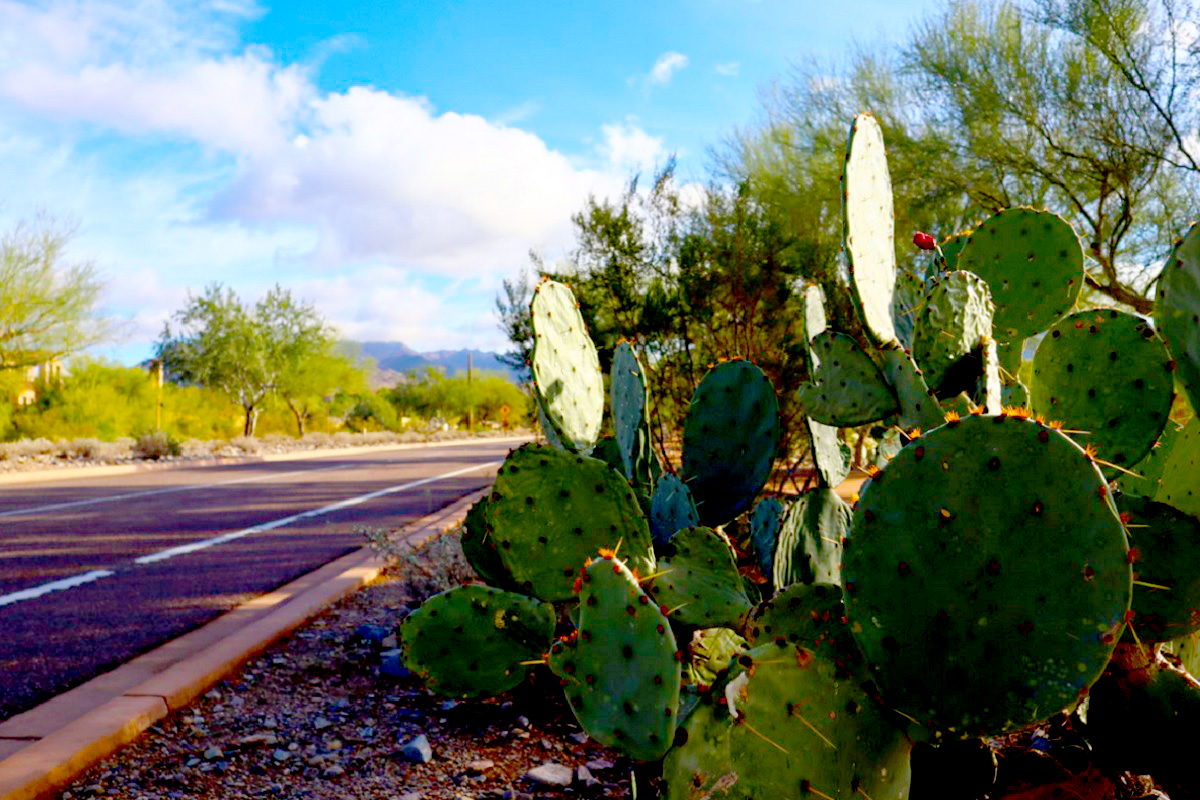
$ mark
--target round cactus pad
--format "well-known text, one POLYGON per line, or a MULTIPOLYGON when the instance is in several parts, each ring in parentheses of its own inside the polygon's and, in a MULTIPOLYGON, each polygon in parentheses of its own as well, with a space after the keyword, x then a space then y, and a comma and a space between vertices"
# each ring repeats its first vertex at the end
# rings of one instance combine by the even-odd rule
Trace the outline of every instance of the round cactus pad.
POLYGON ((825 331, 817 336, 810 345, 818 365, 813 369, 812 385, 801 388, 800 401, 807 416, 827 425, 842 427, 850 427, 872 423, 898 412, 899 406, 896 396, 885 381, 878 367, 850 336, 832 331, 825 331))
POLYGON ((536 287, 531 305, 531 317, 535 340, 532 361, 532 373, 545 420, 565 447, 585 454, 595 445, 600 431, 605 401, 604 381, 595 347, 588 333, 573 293, 566 285, 546 279, 536 287))
POLYGON ((667 550, 674 551, 659 560, 656 575, 650 587, 652 595, 657 603, 670 609, 672 618, 684 624, 700 627, 721 627, 738 628, 753 606, 746 593, 732 549, 723 535, 705 527, 693 527, 678 531, 669 542, 667 550))
POLYGON ((776 590, 781 590, 795 583, 840 583, 839 573, 842 556, 842 541, 848 532, 852 510, 832 488, 818 487, 794 499, 785 513, 773 561, 771 580, 776 590))
POLYGON ((524 679, 527 669, 521 662, 536 659, 544 653, 553 639, 555 616, 551 605, 526 596, 478 585, 467 585, 431 597, 405 619, 400 631, 405 664, 424 679, 428 688, 453 697, 480 697, 496 695, 513 688, 524 679), (464 650, 463 642, 470 642, 470 647, 464 650))
POLYGON ((636 761, 651 761, 662 757, 671 746, 678 712, 680 684, 680 654, 666 617, 639 587, 638 582, 620 560, 605 555, 591 562, 583 571, 581 579, 579 628, 577 635, 555 643, 550 650, 549 667, 563 682, 567 699, 579 723, 591 737, 602 744, 617 749, 636 761))
POLYGON ((876 118, 869 114, 858 114, 851 125, 843 176, 843 233, 845 250, 849 264, 852 292, 866 330, 877 343, 893 342, 897 339, 892 313, 896 276, 894 241, 894 212, 892 191, 882 131, 876 118))
POLYGON ((665 544, 678 530, 700 524, 699 515, 690 491, 685 483, 673 473, 663 473, 657 479, 651 501, 650 523, 654 544, 659 545, 665 544))
POLYGON ((1178 377, 1194 409, 1200 409, 1200 226, 1193 224, 1175 248, 1167 262, 1160 281, 1154 314, 1158 326, 1178 364, 1178 377))
POLYGON ((474 504, 468 511, 464 520, 460 537, 460 541, 464 556, 479 577, 488 584, 497 588, 514 591, 518 589, 500 557, 493 538, 488 535, 487 504, 489 500, 485 497, 474 504))
POLYGON ((529 443, 511 452, 499 471, 487 507, 487 535, 492 538, 503 565, 522 591, 551 602, 569 599, 579 566, 600 548, 617 549, 641 575, 650 575, 655 567, 648 525, 632 490, 626 480, 600 460, 529 443))
POLYGON ((1180 638, 1200 629, 1200 520, 1170 506, 1141 497, 1121 495, 1116 501, 1127 521, 1132 544, 1131 555, 1135 579, 1132 605, 1134 612, 1133 625, 1141 641, 1157 642, 1180 638))
POLYGON ((739 658, 746 671, 730 682, 730 710, 739 716, 730 734, 731 764, 739 785, 751 798, 869 798, 896 800, 908 797, 910 741, 898 727, 903 719, 884 708, 870 689, 874 688, 862 666, 854 667, 840 640, 832 639, 814 647, 781 643, 762 644, 739 658))
MULTIPOLYGON (((814 649, 827 640, 835 638, 852 643, 845 616, 841 586, 830 584, 815 583, 811 584, 794 584, 779 592, 775 597, 756 608, 747 629, 747 637, 752 645, 768 644, 782 639, 794 645, 798 644, 814 649)), ((858 648, 854 645, 846 651, 853 652, 858 648)))
POLYGON ((1017 341, 1043 331, 1072 309, 1083 285, 1083 251, 1073 228, 1062 218, 1050 212, 1023 208, 1010 208, 999 212, 982 223, 970 236, 958 256, 957 268, 975 273, 988 282, 995 308, 995 338, 1002 341, 1017 341))
POLYGON ((1056 323, 1039 344, 1033 363, 1033 376, 1030 388, 1032 410, 1048 419, 1063 421, 1067 429, 1082 431, 1078 439, 1094 446, 1099 458, 1127 470, 1150 451, 1167 422, 1173 395, 1173 376, 1167 350, 1150 325, 1140 317, 1113 310, 1098 310, 1073 314, 1056 323))
MULTIPOLYGON (((953 380, 955 367, 967 356, 978 350, 985 339, 991 337, 993 310, 990 291, 986 282, 972 273, 960 271, 943 274, 931 288, 924 304, 918 314, 914 329, 912 356, 924 373, 927 384, 944 397, 941 384, 949 377, 956 388, 961 381, 953 380)), ((950 395, 956 394, 963 389, 948 389, 950 395)))
POLYGON ((684 425, 681 474, 695 498, 702 525, 714 526, 724 524, 749 508, 769 477, 778 444, 779 429, 778 402, 770 381, 759 367, 745 361, 732 361, 720 364, 709 370, 694 393, 684 425))
POLYGON ((842 575, 851 628, 889 703, 933 730, 955 736, 993 735, 1044 719, 1075 703, 1104 670, 1122 633, 1132 591, 1126 537, 1100 472, 1068 436, 1025 417, 980 415, 952 421, 908 445, 868 484, 854 513, 842 575))

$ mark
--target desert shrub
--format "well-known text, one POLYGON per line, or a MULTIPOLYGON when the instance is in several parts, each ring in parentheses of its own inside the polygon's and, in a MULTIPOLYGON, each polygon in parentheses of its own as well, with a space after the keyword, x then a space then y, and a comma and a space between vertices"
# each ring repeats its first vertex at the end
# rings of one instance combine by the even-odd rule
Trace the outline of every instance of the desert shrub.
POLYGON ((174 438, 164 431, 154 431, 137 437, 133 450, 134 455, 139 458, 150 460, 157 460, 162 458, 180 456, 182 449, 180 443, 174 438))

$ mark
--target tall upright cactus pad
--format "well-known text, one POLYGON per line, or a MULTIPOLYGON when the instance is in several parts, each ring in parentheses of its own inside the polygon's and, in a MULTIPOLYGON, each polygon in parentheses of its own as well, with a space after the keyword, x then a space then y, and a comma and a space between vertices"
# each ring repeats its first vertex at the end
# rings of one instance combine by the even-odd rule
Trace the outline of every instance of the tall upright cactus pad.
POLYGON ((867 486, 855 510, 841 577, 853 631, 890 704, 933 729, 954 736, 993 735, 1043 719, 1073 704, 1104 670, 1122 633, 1131 595, 1131 576, 1125 532, 1113 506, 1103 477, 1077 444, 1056 430, 1023 417, 971 416, 932 431, 902 450, 867 486))
POLYGON ((812 376, 812 384, 800 389, 800 402, 807 416, 827 425, 843 427, 851 427, 868 424, 884 419, 899 410, 899 404, 895 394, 876 365, 851 337, 834 331, 824 331, 811 342, 811 349, 818 361, 812 376))
POLYGON ((978 368, 966 370, 971 374, 960 376, 965 359, 972 356, 992 334, 993 304, 987 283, 980 277, 966 271, 954 271, 939 277, 930 290, 917 316, 913 339, 912 356, 924 373, 928 384, 942 397, 952 396, 970 388, 978 374, 978 368))
POLYGON ((693 395, 683 430, 682 476, 696 500, 702 524, 713 527, 723 524, 749 508, 769 477, 779 438, 778 401, 770 381, 758 367, 744 360, 718 364, 706 374, 693 395))
POLYGON ((1158 326, 1178 364, 1178 377, 1193 409, 1200 409, 1200 226, 1193 224, 1177 245, 1168 259, 1160 279, 1154 314, 1158 326))
POLYGON ((782 522, 784 507, 776 497, 763 497, 755 506, 749 520, 751 533, 750 542, 753 555, 761 573, 769 576, 774 558, 774 553, 782 522))
POLYGON ((487 535, 492 538, 503 565, 523 592, 551 602, 570 599, 578 565, 600 548, 616 548, 620 542, 620 552, 641 575, 650 575, 655 567, 648 524, 628 483, 602 461, 542 446, 528 444, 512 451, 499 471, 487 507, 487 535))
POLYGON ((882 132, 876 117, 864 113, 856 116, 850 130, 843 174, 843 238, 851 279, 852 293, 865 329, 877 344, 895 341, 897 337, 892 316, 896 271, 894 243, 894 212, 892 190, 882 132))
MULTIPOLYGON (((825 424, 811 417, 806 417, 805 423, 811 444, 813 461, 818 473, 820 485, 837 486, 844 480, 850 469, 850 460, 839 442, 837 427, 825 424)), ((806 345, 808 354, 810 375, 816 375, 821 357, 811 342, 827 329, 824 293, 819 284, 808 284, 805 289, 805 315, 806 345)))
POLYGON ((806 284, 804 295, 806 341, 810 342, 828 327, 824 292, 819 284, 806 284))
POLYGON ((637 580, 619 559, 602 555, 583 569, 580 581, 580 615, 577 635, 555 643, 550 650, 549 667, 563 682, 570 707, 581 726, 593 739, 638 761, 651 761, 662 757, 672 744, 679 704, 680 676, 680 653, 666 617, 640 588, 637 580))
POLYGON ((901 718, 885 708, 869 690, 872 685, 861 665, 857 669, 838 638, 810 647, 782 642, 760 645, 740 658, 746 670, 729 684, 730 710, 738 716, 730 735, 730 762, 739 787, 751 798, 862 798, 897 800, 908 797, 910 742, 900 728, 901 718))
POLYGON ((644 369, 629 342, 620 342, 614 352, 610 379, 611 411, 616 440, 619 445, 625 476, 632 485, 650 487, 653 482, 651 461, 654 457, 651 450, 649 420, 649 397, 644 369))
POLYGON ((1141 460, 1151 449, 1166 425, 1173 396, 1173 374, 1169 353, 1150 325, 1139 317, 1110 309, 1081 312, 1060 320, 1040 342, 1033 363, 1033 377, 1030 388, 1032 410, 1048 419, 1061 420, 1068 429, 1083 431, 1079 440, 1092 444, 1101 459, 1126 469, 1141 460))
POLYGON ((531 320, 535 339, 532 360, 532 371, 540 408, 557 441, 568 449, 587 454, 595 444, 600 432, 605 400, 604 382, 595 346, 587 332, 574 295, 565 284, 546 279, 536 287, 531 305, 531 320))
POLYGON ((1121 495, 1117 498, 1118 506, 1127 522, 1132 545, 1131 554, 1135 579, 1132 606, 1134 612, 1133 625, 1141 641, 1157 642, 1180 638, 1200 629, 1200 519, 1143 497, 1121 495))
POLYGON ((1005 342, 1016 342, 1044 330, 1073 308, 1083 284, 1083 252, 1077 236, 1069 223, 1053 213, 1025 208, 1011 208, 1000 211, 982 223, 971 235, 958 255, 957 268, 975 273, 988 282, 996 309, 994 318, 995 338, 1005 342))
POLYGON ((650 524, 654 545, 660 546, 666 543, 678 531, 684 528, 700 525, 700 518, 692 495, 686 484, 677 476, 671 473, 664 473, 656 480, 654 493, 651 498, 650 524))
POLYGON ((659 559, 656 576, 649 586, 656 603, 669 608, 673 619, 683 624, 701 627, 717 627, 738 628, 749 613, 753 605, 745 591, 733 551, 724 535, 705 527, 694 527, 681 530, 670 541, 668 550, 673 551, 659 559))
POLYGON ((1200 517, 1200 417, 1194 417, 1176 438, 1170 449, 1163 468, 1160 484, 1154 499, 1172 506, 1188 514, 1200 517))
POLYGON ((839 584, 842 555, 842 541, 848 533, 852 511, 832 488, 818 487, 791 501, 785 513, 773 560, 771 578, 774 587, 778 592, 795 583, 810 584, 814 583, 839 584))
POLYGON ((480 697, 496 695, 513 688, 524 679, 528 669, 522 662, 537 658, 547 650, 553 640, 555 616, 551 605, 526 596, 479 585, 466 585, 433 596, 406 618, 399 632, 406 666, 423 678, 430 689, 452 697, 480 697), (463 648, 464 640, 471 643, 468 649, 463 648))
POLYGON ((934 393, 927 383, 923 374, 908 353, 897 345, 881 348, 880 355, 883 365, 883 372, 899 401, 899 424, 906 429, 928 430, 940 424, 943 418, 943 412, 934 393))

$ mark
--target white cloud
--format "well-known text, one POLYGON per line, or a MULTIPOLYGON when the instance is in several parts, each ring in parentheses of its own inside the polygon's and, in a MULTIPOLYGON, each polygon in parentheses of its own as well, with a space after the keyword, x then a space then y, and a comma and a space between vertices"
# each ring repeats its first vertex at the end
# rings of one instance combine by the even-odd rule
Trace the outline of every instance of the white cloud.
POLYGON ((668 51, 659 56, 646 78, 647 85, 668 85, 675 73, 688 66, 689 60, 686 55, 673 51, 668 51))
POLYGON ((602 125, 603 141, 598 148, 606 160, 610 170, 624 174, 634 171, 645 171, 652 168, 664 159, 666 153, 662 137, 653 137, 637 126, 632 119, 622 123, 602 125))
POLYGON ((736 61, 721 63, 714 65, 714 72, 719 75, 725 77, 735 77, 739 74, 740 68, 740 63, 736 61))

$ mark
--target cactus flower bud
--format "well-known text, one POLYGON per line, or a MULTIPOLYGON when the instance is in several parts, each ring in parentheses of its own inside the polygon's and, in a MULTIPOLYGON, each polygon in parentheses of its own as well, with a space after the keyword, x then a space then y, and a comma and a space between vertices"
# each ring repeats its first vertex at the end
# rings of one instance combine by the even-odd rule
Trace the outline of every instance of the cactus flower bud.
POLYGON ((914 234, 913 241, 914 245, 923 250, 932 250, 936 249, 937 245, 936 241, 932 235, 919 231, 914 234))

